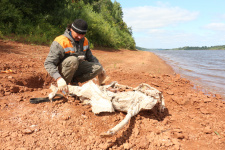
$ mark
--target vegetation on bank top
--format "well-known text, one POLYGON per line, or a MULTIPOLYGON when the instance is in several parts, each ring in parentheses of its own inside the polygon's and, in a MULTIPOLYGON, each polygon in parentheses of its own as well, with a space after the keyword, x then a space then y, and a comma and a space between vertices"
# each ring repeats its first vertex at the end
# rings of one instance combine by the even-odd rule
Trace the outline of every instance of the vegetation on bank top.
POLYGON ((0 37, 8 37, 24 42, 28 42, 38 44, 49 44, 53 41, 56 36, 63 34, 66 27, 76 19, 80 18, 86 20, 89 27, 86 36, 89 40, 92 48, 95 46, 118 48, 135 49, 135 42, 132 36, 132 29, 126 25, 122 18, 123 18, 123 14, 121 6, 119 2, 108 0, 58 0, 60 1, 52 0, 0 0, 0 37))

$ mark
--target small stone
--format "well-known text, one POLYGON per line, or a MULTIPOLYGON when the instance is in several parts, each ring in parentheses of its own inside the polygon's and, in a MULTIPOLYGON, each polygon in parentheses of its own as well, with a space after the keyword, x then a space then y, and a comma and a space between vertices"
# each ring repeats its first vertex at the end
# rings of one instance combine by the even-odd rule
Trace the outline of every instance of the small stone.
POLYGON ((161 132, 161 130, 160 129, 156 129, 155 132, 158 136, 161 132))
POLYGON ((124 143, 123 145, 124 149, 130 149, 132 145, 128 143, 124 143))
POLYGON ((62 116, 61 119, 67 121, 65 120, 69 120, 71 117, 68 115, 64 115, 66 116, 62 116))
POLYGON ((222 99, 221 95, 217 94, 215 94, 215 97, 218 99, 222 99))
POLYGON ((5 132, 3 133, 2 133, 1 137, 5 138, 5 137, 9 136, 9 132, 5 132))
POLYGON ((173 138, 171 140, 174 145, 179 145, 180 144, 178 140, 173 138))
POLYGON ((4 95, 7 96, 11 94, 11 92, 5 92, 4 95))
POLYGON ((140 148, 143 149, 148 149, 149 148, 149 144, 150 142, 145 138, 143 138, 141 139, 139 145, 140 143, 140 148))
POLYGON ((211 114, 208 109, 201 107, 200 110, 202 114, 211 114))
POLYGON ((157 83, 153 82, 151 84, 157 87, 159 87, 159 85, 157 83))
POLYGON ((18 92, 23 93, 24 91, 24 89, 20 89, 20 91, 18 92))
POLYGON ((8 76, 8 79, 12 79, 13 77, 12 76, 8 76))
POLYGON ((20 91, 18 90, 20 90, 18 86, 12 86, 11 88, 10 86, 10 92, 12 93, 16 93, 20 91))
POLYGON ((10 135, 13 137, 17 137, 17 133, 15 132, 14 132, 10 135))
POLYGON ((165 77, 171 77, 169 76, 171 75, 167 74, 162 75, 165 77))
POLYGON ((174 95, 174 92, 172 91, 167 91, 167 94, 172 95, 174 95))
POLYGON ((178 129, 175 129, 171 131, 171 134, 173 134, 173 137, 179 139, 184 139, 186 135, 184 134, 182 130, 178 129))
POLYGON ((25 148, 16 148, 16 150, 28 150, 25 148))
POLYGON ((23 96, 18 96, 14 99, 18 102, 23 101, 23 96))
POLYGON ((81 115, 82 118, 87 119, 88 119, 88 116, 84 115, 81 115))
POLYGON ((137 137, 139 134, 139 130, 140 129, 136 128, 135 127, 134 132, 135 137, 137 137))
POLYGON ((35 130, 25 129, 22 131, 24 134, 32 134, 34 131, 35 130))
POLYGON ((75 100, 75 105, 78 105, 80 102, 80 100, 75 100))
POLYGON ((14 146, 10 146, 5 149, 9 150, 14 150, 16 148, 14 146))
POLYGON ((24 89, 25 92, 28 92, 29 90, 28 86, 27 88, 26 86, 24 89))
POLYGON ((212 130, 210 126, 208 126, 204 128, 204 133, 207 134, 211 134, 212 132, 212 130))
POLYGON ((99 143, 99 148, 104 149, 108 149, 111 145, 112 147, 112 143, 101 143, 100 145, 99 143))
POLYGON ((213 101, 209 98, 205 98, 203 101, 206 103, 213 101))

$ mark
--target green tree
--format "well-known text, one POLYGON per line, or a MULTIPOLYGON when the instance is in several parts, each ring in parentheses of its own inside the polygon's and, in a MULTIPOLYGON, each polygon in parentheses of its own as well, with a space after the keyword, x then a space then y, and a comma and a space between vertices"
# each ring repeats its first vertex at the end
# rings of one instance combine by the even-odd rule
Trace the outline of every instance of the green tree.
POLYGON ((113 4, 111 0, 64 0, 60 1, 54 0, 38 0, 40 1, 32 0, 2 0, 0 3, 1 6, 0 11, 0 33, 4 35, 14 34, 13 38, 24 39, 29 42, 38 43, 50 43, 57 36, 63 33, 67 25, 73 22, 76 18, 81 18, 87 21, 89 25, 89 30, 86 36, 87 36, 92 45, 100 46, 104 46, 118 48, 122 48, 135 49, 135 42, 132 36, 132 29, 126 25, 122 18, 123 18, 123 14, 121 6, 115 0, 113 4))

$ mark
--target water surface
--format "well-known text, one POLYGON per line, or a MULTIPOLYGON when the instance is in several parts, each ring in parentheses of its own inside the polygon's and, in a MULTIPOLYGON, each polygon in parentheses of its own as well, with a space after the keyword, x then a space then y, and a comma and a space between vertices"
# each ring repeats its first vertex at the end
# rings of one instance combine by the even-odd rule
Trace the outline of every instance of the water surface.
POLYGON ((164 60, 170 65, 171 65, 177 74, 178 72, 181 76, 186 78, 193 82, 196 85, 203 87, 205 90, 205 92, 209 91, 215 94, 221 94, 224 98, 225 96, 225 50, 149 50, 154 53, 164 60))

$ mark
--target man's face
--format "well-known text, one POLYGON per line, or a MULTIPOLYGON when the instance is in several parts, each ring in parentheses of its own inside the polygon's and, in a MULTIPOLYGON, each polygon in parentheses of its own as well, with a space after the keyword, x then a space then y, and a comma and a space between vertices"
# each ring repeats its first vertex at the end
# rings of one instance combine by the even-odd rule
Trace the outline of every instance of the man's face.
POLYGON ((77 33, 71 29, 72 37, 76 40, 74 41, 78 41, 82 39, 85 35, 86 34, 81 34, 77 33))

